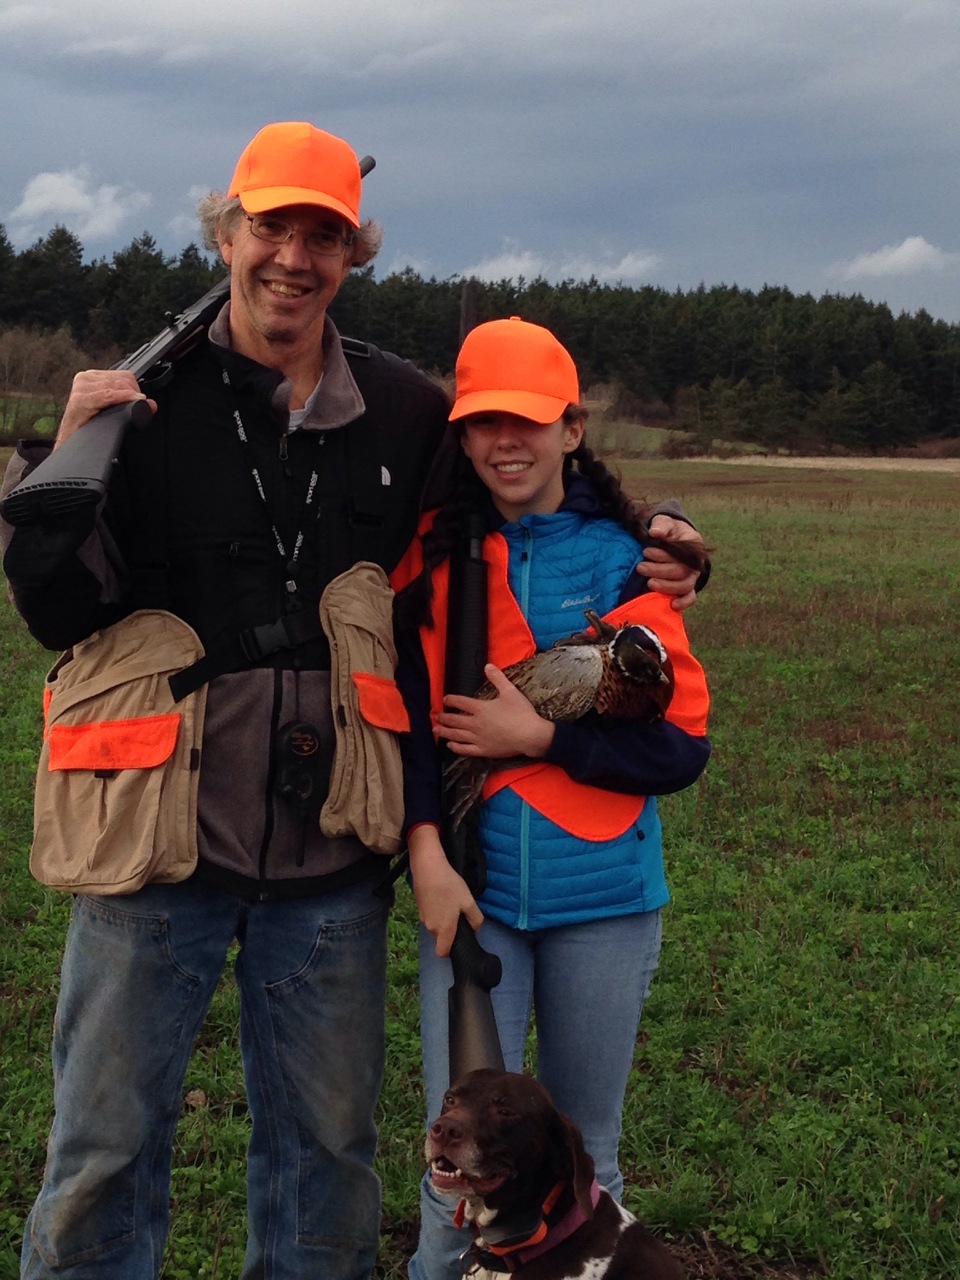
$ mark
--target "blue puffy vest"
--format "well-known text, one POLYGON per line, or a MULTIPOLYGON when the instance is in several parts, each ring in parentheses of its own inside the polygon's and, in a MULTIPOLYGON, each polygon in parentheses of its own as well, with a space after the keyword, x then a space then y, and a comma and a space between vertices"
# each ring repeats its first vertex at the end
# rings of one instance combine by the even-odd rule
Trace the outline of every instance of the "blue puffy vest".
MULTIPOLYGON (((487 856, 487 888, 480 901, 485 913, 507 925, 529 930, 657 909, 669 900, 663 867, 661 829, 655 799, 648 796, 637 824, 615 839, 592 842, 574 836, 529 806, 510 786, 487 798, 480 811, 480 834, 487 856)), ((525 516, 499 529, 509 548, 509 585, 528 622, 539 649, 547 648, 560 638, 587 626, 582 611, 589 607, 603 616, 617 605, 623 586, 641 557, 640 545, 618 523, 563 509, 555 514, 525 516)))

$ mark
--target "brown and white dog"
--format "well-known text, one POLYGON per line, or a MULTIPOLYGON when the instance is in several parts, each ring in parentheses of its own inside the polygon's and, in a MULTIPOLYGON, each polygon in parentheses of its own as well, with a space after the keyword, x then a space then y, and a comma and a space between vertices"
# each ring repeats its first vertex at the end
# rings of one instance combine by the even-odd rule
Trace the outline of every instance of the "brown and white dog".
POLYGON ((683 1280, 683 1269, 658 1239, 596 1184, 592 1158, 586 1153, 579 1129, 557 1110, 544 1087, 527 1076, 485 1068, 468 1073, 445 1094, 441 1114, 428 1128, 425 1149, 434 1188, 442 1195, 461 1197, 457 1213, 458 1225, 469 1225, 474 1241, 463 1260, 465 1280, 501 1280, 506 1272, 528 1280, 683 1280))

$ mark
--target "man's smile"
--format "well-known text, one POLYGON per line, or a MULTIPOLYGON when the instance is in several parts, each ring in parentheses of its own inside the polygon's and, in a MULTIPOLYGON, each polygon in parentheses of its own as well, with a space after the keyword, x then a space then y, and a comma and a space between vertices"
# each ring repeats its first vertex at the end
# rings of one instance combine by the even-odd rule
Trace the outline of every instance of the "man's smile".
POLYGON ((277 296, 284 297, 300 297, 311 291, 307 286, 268 280, 264 282, 269 290, 277 296))

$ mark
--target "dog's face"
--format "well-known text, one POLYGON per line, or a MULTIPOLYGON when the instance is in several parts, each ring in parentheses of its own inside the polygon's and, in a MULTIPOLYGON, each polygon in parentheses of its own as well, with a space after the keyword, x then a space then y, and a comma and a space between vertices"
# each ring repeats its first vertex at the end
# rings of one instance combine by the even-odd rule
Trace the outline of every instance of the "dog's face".
POLYGON ((483 1199, 487 1205, 502 1211, 516 1205, 540 1201, 558 1180, 571 1180, 585 1212, 591 1212, 590 1189, 593 1177, 593 1162, 585 1152, 579 1130, 558 1112, 546 1090, 536 1081, 523 1075, 483 1068, 467 1074, 446 1092, 440 1116, 428 1127, 425 1149, 434 1188, 442 1195, 483 1199))

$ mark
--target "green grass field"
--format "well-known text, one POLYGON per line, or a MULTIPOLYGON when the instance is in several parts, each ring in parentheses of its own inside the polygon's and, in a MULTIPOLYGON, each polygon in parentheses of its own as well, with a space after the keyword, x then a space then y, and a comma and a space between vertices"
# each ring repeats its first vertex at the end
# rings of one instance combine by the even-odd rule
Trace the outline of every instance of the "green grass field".
POLYGON ((20 437, 30 437, 55 433, 59 414, 58 405, 48 397, 25 397, 0 395, 0 439, 11 442, 20 437))
MULTIPOLYGON (((687 622, 712 684, 714 758, 698 787, 662 802, 672 901, 666 917, 664 954, 639 1036, 622 1149, 629 1204, 674 1241, 694 1276, 829 1276, 831 1280, 954 1280, 960 1273, 960 691, 957 626, 960 615, 960 478, 941 474, 815 471, 638 461, 623 467, 631 490, 647 498, 679 495, 716 548, 713 582, 687 622)), ((67 903, 32 883, 27 872, 32 773, 40 732, 39 687, 47 662, 5 605, 0 612, 2 911, 0 1280, 12 1280, 22 1220, 40 1175, 50 1105, 48 1046, 67 903)), ((237 1277, 243 1250, 245 1108, 238 1068, 235 998, 229 978, 222 985, 189 1074, 176 1157, 174 1222, 164 1278, 237 1277)), ((392 927, 388 1076, 382 1100, 380 1167, 386 1192, 381 1277, 400 1277, 415 1217, 424 1118, 418 1077, 414 916, 405 888, 392 927)))

